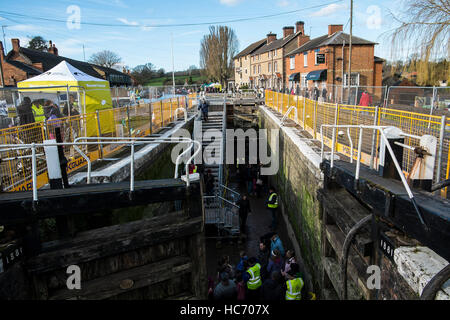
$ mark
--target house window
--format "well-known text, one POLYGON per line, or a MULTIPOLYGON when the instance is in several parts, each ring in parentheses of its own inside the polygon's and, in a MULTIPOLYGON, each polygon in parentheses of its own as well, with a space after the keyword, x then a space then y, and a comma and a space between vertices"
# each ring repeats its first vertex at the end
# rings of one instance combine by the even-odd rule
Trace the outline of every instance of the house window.
POLYGON ((274 72, 275 72, 279 71, 277 69, 277 61, 275 61, 274 64, 274 72))
POLYGON ((256 67, 254 64, 253 69, 253 73, 256 74, 256 67))
MULTIPOLYGON (((360 80, 360 74, 358 73, 352 73, 351 76, 350 86, 359 86, 360 80)), ((343 85, 346 86, 348 86, 348 73, 345 73, 344 76, 344 81, 343 85)))
POLYGON ((247 74, 247 69, 245 69, 245 74, 247 74))
POLYGON ((270 60, 270 53, 272 52, 268 51, 268 57, 270 60))
POLYGON ((304 56, 304 67, 307 67, 308 65, 308 55, 305 51, 304 56))
POLYGON ((272 72, 272 64, 270 63, 268 63, 268 71, 269 73, 272 72))
POLYGON ((301 74, 301 87, 307 87, 307 83, 306 79, 307 73, 303 74, 301 74))
POLYGON ((258 74, 262 73, 261 72, 261 65, 258 65, 258 74))
POLYGON ((325 55, 324 53, 316 52, 315 53, 315 65, 324 64, 325 62, 325 55))
POLYGON ((290 58, 290 68, 291 70, 295 69, 295 57, 293 56, 291 57, 290 58))
POLYGON ((274 50, 273 54, 276 58, 277 54, 277 52, 278 51, 274 50))

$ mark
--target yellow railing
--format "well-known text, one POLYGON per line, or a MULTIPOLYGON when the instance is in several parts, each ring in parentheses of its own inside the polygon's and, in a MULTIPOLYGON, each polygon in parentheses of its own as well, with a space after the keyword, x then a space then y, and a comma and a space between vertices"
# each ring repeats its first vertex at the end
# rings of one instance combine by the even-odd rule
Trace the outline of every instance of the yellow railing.
MULTIPOLYGON (((167 99, 156 102, 125 107, 103 110, 97 112, 55 119, 44 122, 37 122, 0 130, 0 144, 42 143, 44 139, 55 139, 55 129, 59 127, 64 142, 72 142, 78 137, 89 136, 130 137, 139 137, 158 132, 161 127, 165 126, 176 119, 184 118, 184 111, 176 109, 186 107, 186 97, 180 97, 167 99)), ((30 149, 1 152, 0 158, 4 160, 0 164, 0 174, 3 191, 22 191, 31 190, 31 166, 30 149)), ((82 148, 87 154, 91 161, 107 156, 121 148, 121 146, 106 143, 99 146, 91 146, 82 148)), ((65 147, 64 154, 68 161, 67 172, 70 173, 86 165, 86 161, 77 153, 73 147, 65 147)), ((39 156, 37 162, 37 184, 38 188, 48 183, 46 159, 42 148, 38 148, 36 152, 39 156)), ((188 95, 187 104, 189 110, 193 107, 193 102, 196 98, 196 93, 188 95)))
MULTIPOLYGON (((438 138, 438 149, 441 130, 441 117, 430 115, 388 108, 379 108, 368 106, 359 106, 319 102, 299 96, 284 94, 266 90, 265 95, 265 105, 283 114, 293 105, 297 110, 298 119, 294 119, 294 112, 289 116, 315 139, 321 139, 320 128, 322 124, 341 125, 357 125, 362 124, 367 125, 394 126, 399 128, 405 133, 418 136, 425 135, 431 135, 438 138)), ((362 163, 369 165, 372 159, 375 165, 377 165, 380 138, 367 130, 363 133, 362 144, 362 163)), ((336 139, 335 150, 349 157, 352 155, 350 145, 349 132, 353 145, 353 156, 356 160, 356 154, 359 136, 357 129, 350 129, 348 133, 343 131, 336 139)), ((435 169, 441 164, 441 172, 439 180, 449 179, 450 171, 450 140, 447 133, 442 146, 442 158, 439 165, 437 157, 435 169)), ((416 157, 413 150, 404 148, 402 168, 407 175, 412 168, 416 157)), ((324 128, 323 132, 325 144, 331 148, 332 136, 332 128, 324 128)), ((418 140, 409 137, 405 139, 405 144, 412 146, 418 146, 418 140)), ((450 132, 450 121, 448 118, 445 127, 445 132, 450 132)))

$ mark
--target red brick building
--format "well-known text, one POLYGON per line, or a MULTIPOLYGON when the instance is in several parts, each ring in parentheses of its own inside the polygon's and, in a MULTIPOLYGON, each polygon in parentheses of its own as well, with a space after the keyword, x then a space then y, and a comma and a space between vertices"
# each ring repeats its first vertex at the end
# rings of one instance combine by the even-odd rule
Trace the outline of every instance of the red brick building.
POLYGON ((4 86, 15 86, 19 82, 40 74, 49 70, 58 64, 62 61, 66 61, 78 69, 94 77, 104 79, 109 81, 111 86, 117 86, 132 85, 132 81, 130 75, 111 68, 104 67, 60 56, 56 47, 50 40, 49 47, 46 52, 25 48, 20 46, 19 39, 12 39, 12 50, 5 55, 3 44, 0 40, 0 61, 2 66, 4 86))
MULTIPOLYGON (((336 95, 341 91, 336 89, 348 85, 348 69, 349 47, 350 35, 343 32, 343 25, 328 25, 328 34, 309 40, 297 48, 285 54, 286 86, 289 90, 293 89, 301 94, 308 88, 310 94, 313 88, 317 86, 320 90, 325 89, 326 100, 333 101, 336 95)), ((382 86, 382 68, 384 60, 374 56, 374 48, 376 43, 358 37, 352 36, 351 86, 356 86, 365 87, 382 86)), ((382 88, 366 88, 373 95, 382 95, 382 88)))

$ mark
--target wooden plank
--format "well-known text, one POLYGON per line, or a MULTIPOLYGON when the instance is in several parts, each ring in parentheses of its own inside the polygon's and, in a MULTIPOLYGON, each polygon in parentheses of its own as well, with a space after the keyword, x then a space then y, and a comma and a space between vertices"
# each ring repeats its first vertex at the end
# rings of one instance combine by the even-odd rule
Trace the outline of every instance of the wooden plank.
MULTIPOLYGON (((366 287, 365 282, 366 281, 365 277, 367 276, 366 271, 368 266, 365 260, 362 259, 357 253, 353 245, 351 245, 349 253, 347 268, 347 274, 349 281, 347 282, 352 282, 356 284, 361 292, 368 301, 371 297, 371 291, 366 287)), ((327 225, 325 228, 325 233, 327 238, 329 242, 335 250, 337 258, 341 261, 342 259, 342 247, 345 239, 343 233, 337 226, 333 225, 327 225)))
MULTIPOLYGON (((202 226, 202 218, 189 219, 191 220, 164 226, 150 226, 138 230, 129 227, 130 224, 143 223, 139 221, 122 225, 102 228, 102 236, 93 238, 91 242, 86 242, 61 250, 57 250, 41 254, 29 261, 28 268, 29 273, 41 273, 66 267, 73 264, 78 264, 126 252, 176 239, 181 238, 201 232, 202 226), (133 230, 131 234, 129 230, 133 230)), ((89 232, 95 233, 95 229, 89 232)))
MULTIPOLYGON (((328 213, 333 219, 344 234, 348 234, 351 229, 358 221, 369 214, 368 211, 351 196, 344 188, 340 190, 331 191, 321 195, 322 203, 326 208, 328 213), (365 216, 363 212, 367 212, 365 216)), ((355 236, 354 241, 362 256, 371 256, 373 244, 370 231, 369 226, 364 226, 355 236)))
POLYGON ((52 300, 82 299, 97 300, 105 299, 129 291, 150 286, 156 283, 162 282, 192 272, 190 258, 186 256, 180 256, 142 266, 124 271, 83 283, 80 290, 72 290, 64 289, 57 292, 49 298, 52 300), (131 287, 124 288, 122 284, 126 281, 130 282, 129 280, 133 281, 131 287))
MULTIPOLYGON (((77 186, 68 189, 56 190, 43 190, 38 192, 39 200, 35 206, 37 211, 33 210, 33 202, 30 192, 21 192, 0 194, 0 205, 2 209, 0 213, 0 225, 11 225, 26 222, 33 219, 38 219, 51 218, 59 216, 93 213, 116 208, 121 208, 170 201, 186 199, 187 193, 186 184, 179 179, 163 179, 165 180, 141 181, 136 181, 135 187, 135 191, 130 199, 129 186, 128 182, 98 184, 94 185, 77 186)), ((199 182, 192 182, 188 190, 189 194, 196 194, 200 193, 199 182)), ((192 201, 198 200, 195 196, 192 201)))
MULTIPOLYGON (((342 281, 340 271, 340 266, 338 262, 334 259, 329 257, 325 257, 322 261, 324 269, 328 276, 335 290, 338 294, 339 298, 342 299, 341 295, 342 281)), ((348 281, 348 299, 357 300, 361 300, 362 296, 352 281, 348 281)))

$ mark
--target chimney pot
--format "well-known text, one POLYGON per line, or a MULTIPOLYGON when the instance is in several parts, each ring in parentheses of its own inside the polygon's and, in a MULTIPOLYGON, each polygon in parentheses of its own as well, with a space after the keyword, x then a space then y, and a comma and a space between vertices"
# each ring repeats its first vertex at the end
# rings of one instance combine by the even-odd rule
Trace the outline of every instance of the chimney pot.
POLYGON ((283 38, 285 38, 290 35, 294 34, 294 27, 292 26, 287 26, 283 27, 283 38))
POLYGON ((275 40, 276 40, 276 34, 270 32, 270 33, 267 34, 267 44, 269 44, 275 40))
POLYGON ((296 24, 296 33, 301 32, 301 34, 304 34, 304 22, 302 21, 297 21, 296 24))
POLYGON ((20 40, 16 38, 12 39, 11 39, 13 50, 13 51, 18 52, 19 52, 20 44, 20 40))
POLYGON ((331 35, 337 32, 342 31, 343 31, 343 25, 341 24, 339 25, 328 25, 328 35, 331 35))

